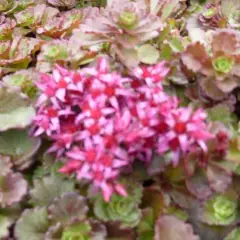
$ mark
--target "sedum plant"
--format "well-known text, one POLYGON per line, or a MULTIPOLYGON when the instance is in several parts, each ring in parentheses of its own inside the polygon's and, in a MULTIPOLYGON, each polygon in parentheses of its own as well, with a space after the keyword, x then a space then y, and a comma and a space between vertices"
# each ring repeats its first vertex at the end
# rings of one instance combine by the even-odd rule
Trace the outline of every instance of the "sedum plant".
POLYGON ((159 17, 147 11, 147 7, 144 7, 144 4, 140 5, 135 2, 123 1, 124 2, 113 1, 111 5, 107 6, 107 8, 89 17, 81 27, 79 32, 78 30, 73 36, 73 38, 83 42, 81 44, 88 46, 97 42, 99 42, 111 44, 113 52, 117 54, 117 55, 124 64, 128 66, 135 66, 139 63, 138 56, 138 52, 136 47, 141 44, 156 37, 162 28, 162 24, 159 17), (99 23, 96 25, 93 23, 95 22, 99 23))
POLYGON ((183 54, 181 58, 185 66, 191 71, 201 73, 204 77, 199 78, 199 83, 207 95, 212 98, 217 100, 223 98, 225 94, 226 94, 234 90, 238 85, 239 78, 238 71, 238 51, 239 37, 236 31, 224 29, 214 32, 211 37, 211 41, 207 49, 205 46, 199 42, 194 43, 189 45, 183 54))
POLYGON ((112 221, 120 222, 122 228, 131 227, 137 226, 141 217, 141 212, 139 209, 140 200, 142 196, 142 191, 141 186, 137 186, 136 184, 132 184, 131 187, 129 184, 128 192, 128 196, 125 197, 117 195, 113 195, 110 201, 111 202, 106 203, 101 195, 96 197, 96 199, 94 199, 94 212, 97 218, 105 222, 112 221))
POLYGON ((221 195, 216 195, 214 196, 205 203, 202 220, 203 221, 213 225, 227 225, 232 223, 236 220, 238 208, 238 205, 236 193, 230 193, 232 192, 221 195))

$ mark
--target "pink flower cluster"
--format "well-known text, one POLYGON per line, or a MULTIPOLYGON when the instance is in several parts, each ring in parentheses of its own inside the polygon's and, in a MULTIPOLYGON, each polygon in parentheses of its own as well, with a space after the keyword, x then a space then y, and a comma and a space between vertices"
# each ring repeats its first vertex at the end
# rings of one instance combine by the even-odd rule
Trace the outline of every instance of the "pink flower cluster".
POLYGON ((167 95, 163 90, 162 81, 168 72, 164 62, 148 67, 144 66, 134 69, 130 77, 124 77, 119 73, 110 71, 110 67, 107 59, 102 57, 98 61, 95 67, 84 68, 78 71, 68 71, 58 65, 51 75, 42 75, 41 80, 37 84, 41 92, 37 105, 38 112, 34 122, 34 135, 37 136, 44 133, 55 142, 48 151, 57 153, 57 157, 64 156, 69 160, 60 171, 67 174, 75 173, 78 179, 84 179, 93 183, 94 187, 101 190, 106 201, 108 201, 114 191, 122 195, 127 194, 123 186, 117 182, 117 178, 123 168, 129 166, 136 160, 140 160, 149 163, 154 152, 161 154, 171 152, 173 156, 173 165, 177 165, 180 158, 199 147, 206 152, 207 148, 205 142, 213 136, 206 130, 206 115, 201 109, 194 111, 190 108, 179 107, 178 99, 167 95))

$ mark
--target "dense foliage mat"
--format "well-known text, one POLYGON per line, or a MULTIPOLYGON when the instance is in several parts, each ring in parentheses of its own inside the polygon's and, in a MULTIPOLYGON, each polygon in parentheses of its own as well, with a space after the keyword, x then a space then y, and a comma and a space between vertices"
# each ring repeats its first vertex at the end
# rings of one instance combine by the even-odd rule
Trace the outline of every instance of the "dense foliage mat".
POLYGON ((7 240, 198 240, 240 240, 240 137, 239 133, 240 99, 240 0, 189 1, 183 0, 0 0, 0 224, 0 239, 7 240))

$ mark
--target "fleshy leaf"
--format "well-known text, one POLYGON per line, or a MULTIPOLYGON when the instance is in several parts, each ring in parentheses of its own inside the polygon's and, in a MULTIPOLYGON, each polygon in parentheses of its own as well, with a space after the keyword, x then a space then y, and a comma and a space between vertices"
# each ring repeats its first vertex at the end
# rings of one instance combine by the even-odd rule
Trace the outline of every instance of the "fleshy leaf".
POLYGON ((208 116, 209 120, 212 121, 219 121, 227 125, 233 122, 233 119, 232 114, 229 107, 225 104, 218 104, 213 107, 208 109, 207 108, 208 116))
POLYGON ((10 18, 6 18, 6 17, 2 15, 1 17, 0 15, 0 39, 1 41, 10 40, 12 36, 12 33, 15 27, 16 27, 16 23, 15 20, 14 20, 10 18))
POLYGON ((55 225, 50 227, 46 233, 45 236, 44 240, 60 240, 58 239, 65 240, 73 239, 86 240, 105 240, 107 234, 105 226, 100 223, 100 222, 92 220, 89 221, 87 220, 83 221, 74 223, 71 225, 64 226, 59 223, 55 225))
POLYGON ((239 240, 240 238, 240 228, 238 228, 234 229, 226 238, 223 239, 226 240, 239 240))
POLYGON ((26 70, 22 70, 18 71, 13 74, 5 76, 3 79, 3 81, 6 86, 10 88, 13 87, 17 88, 25 95, 31 99, 33 99, 37 96, 38 90, 35 84, 35 83, 39 78, 40 77, 38 72, 33 69, 30 69, 26 70))
POLYGON ((31 138, 28 133, 27 131, 19 130, 10 130, 0 134, 0 154, 7 155, 11 157, 13 163, 17 169, 21 170, 25 169, 30 166, 33 162, 33 158, 32 158, 39 148, 41 143, 40 139, 36 138, 31 138))
POLYGON ((14 72, 18 70, 27 68, 32 59, 32 56, 39 50, 41 46, 44 42, 38 39, 34 38, 28 38, 20 36, 16 36, 12 41, 8 41, 7 43, 9 46, 4 52, 5 54, 4 58, 0 58, 0 66, 2 71, 0 75, 5 74, 10 72, 14 72))
POLYGON ((169 42, 169 44, 172 50, 177 53, 184 51, 184 48, 181 42, 181 40, 175 37, 176 38, 171 39, 169 42))
POLYGON ((49 216, 50 221, 59 222, 63 224, 63 225, 68 224, 85 219, 88 208, 85 198, 78 194, 73 192, 65 193, 59 198, 53 200, 48 208, 49 216))
POLYGON ((154 214, 152 209, 150 208, 148 208, 143 210, 141 221, 138 226, 138 230, 139 240, 152 240, 154 237, 154 214))
POLYGON ((38 25, 44 24, 49 20, 51 19, 59 13, 59 10, 55 8, 49 7, 47 5, 43 4, 37 4, 36 6, 32 6, 28 8, 23 11, 18 12, 20 13, 15 14, 15 17, 17 21, 18 25, 25 27, 29 27, 33 29, 35 29, 40 26, 38 25))
POLYGON ((0 203, 3 207, 17 203, 21 201, 26 194, 27 192, 28 185, 26 181, 23 177, 21 173, 9 173, 8 175, 4 176, 0 176, 0 203))
POLYGON ((69 226, 65 228, 62 234, 61 240, 77 239, 90 240, 105 240, 106 236, 106 231, 105 227, 98 222, 96 221, 86 221, 78 223, 69 226))
POLYGON ((170 190, 170 195, 175 203, 180 206, 180 207, 184 209, 191 210, 195 208, 198 203, 198 202, 189 192, 185 187, 179 187, 177 188, 176 188, 171 191, 170 190))
POLYGON ((32 120, 35 115, 35 111, 33 107, 29 105, 28 101, 19 95, 19 93, 15 91, 12 91, 3 87, 0 87, 0 131, 5 131, 9 129, 18 128, 24 128, 31 124, 32 120))
POLYGON ((144 44, 146 45, 142 45, 138 50, 139 58, 142 63, 149 64, 156 64, 159 58, 159 54, 158 50, 151 45, 149 44, 144 44))
POLYGON ((63 12, 62 12, 56 16, 51 17, 43 24, 37 29, 37 34, 44 39, 45 38, 60 38, 64 36, 65 37, 69 35, 71 35, 73 29, 74 29, 78 28, 80 24, 84 17, 84 10, 78 9, 72 9, 74 10, 63 12))
POLYGON ((0 215, 0 238, 3 239, 8 237, 9 235, 9 228, 12 224, 12 220, 6 216, 2 215, 0 215))
POLYGON ((44 239, 44 235, 47 230, 49 225, 47 217, 47 210, 44 208, 36 208, 32 209, 28 209, 24 211, 22 215, 19 219, 16 224, 15 231, 15 235, 17 239, 22 240, 30 239, 33 240, 42 240, 44 239))
POLYGON ((59 176, 53 175, 53 174, 40 179, 35 179, 34 182, 34 187, 30 192, 31 198, 31 202, 33 205, 42 206, 48 205, 54 198, 59 197, 66 192, 72 192, 74 189, 74 182, 70 181, 71 180, 66 180, 59 176))
POLYGON ((52 68, 56 63, 67 67, 69 65, 73 68, 77 68, 80 64, 87 63, 93 59, 96 55, 97 53, 93 51, 83 50, 80 42, 74 40, 70 41, 64 40, 54 40, 50 42, 45 44, 41 49, 41 51, 37 59, 37 64, 36 68, 41 72, 48 72, 52 71, 52 68))
POLYGON ((205 173, 205 172, 200 169, 198 169, 198 170, 193 176, 186 180, 186 185, 188 189, 193 195, 202 200, 207 199, 212 194, 212 190, 210 188, 207 177, 205 173))
POLYGON ((194 229, 195 233, 199 235, 200 237, 200 239, 209 240, 217 240, 224 239, 224 237, 226 237, 228 233, 232 231, 233 227, 234 226, 219 226, 211 225, 211 226, 201 222, 200 220, 199 222, 198 216, 194 214, 191 214, 190 217, 192 218, 188 219, 188 221, 192 226, 194 229))
POLYGON ((128 190, 127 188, 128 195, 125 197, 115 194, 113 194, 109 202, 106 202, 101 195, 98 195, 96 199, 94 201, 94 212, 97 217, 101 220, 106 222, 110 221, 114 221, 121 222, 122 226, 125 227, 135 227, 139 222, 141 216, 141 212, 139 208, 140 201, 142 196, 142 187, 139 185, 132 182, 130 183, 132 184, 128 184, 128 190))
POLYGON ((230 185, 231 185, 232 181, 231 173, 228 172, 222 168, 216 165, 211 164, 211 165, 208 166, 207 171, 207 175, 209 182, 210 186, 214 191, 219 192, 221 193, 226 191, 230 185))
POLYGON ((236 193, 232 191, 230 191, 230 192, 222 194, 217 194, 215 195, 210 199, 204 203, 204 207, 202 212, 201 213, 201 220, 206 223, 210 225, 228 225, 234 222, 237 216, 238 207, 238 203, 236 193))
POLYGON ((154 240, 163 240, 161 239, 168 240, 183 240, 181 239, 190 240, 201 240, 198 236, 194 234, 193 230, 190 224, 188 224, 173 216, 168 215, 170 216, 163 216, 158 219, 155 226, 155 235, 154 240))
POLYGON ((183 62, 184 65, 190 70, 194 72, 199 72, 208 75, 213 73, 211 60, 207 53, 207 52, 203 44, 202 44, 198 42, 196 43, 190 44, 182 54, 181 58, 183 62))

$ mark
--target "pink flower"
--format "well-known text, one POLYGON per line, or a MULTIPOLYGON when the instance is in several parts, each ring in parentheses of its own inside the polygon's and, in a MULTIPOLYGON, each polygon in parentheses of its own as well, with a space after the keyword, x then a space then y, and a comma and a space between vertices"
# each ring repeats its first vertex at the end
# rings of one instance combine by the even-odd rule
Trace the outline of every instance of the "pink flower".
POLYGON ((178 99, 167 95, 162 86, 162 81, 169 71, 164 62, 152 66, 136 68, 133 72, 133 79, 123 76, 119 73, 110 71, 109 62, 104 58, 99 58, 96 66, 81 69, 77 71, 69 71, 58 65, 51 75, 42 75, 41 81, 37 85, 41 91, 37 106, 37 115, 34 121, 34 136, 45 134, 54 142, 48 152, 56 152, 57 157, 63 156, 68 160, 59 172, 67 174, 75 174, 78 179, 83 179, 93 184, 94 188, 101 190, 106 201, 108 201, 114 191, 126 197, 125 188, 116 182, 123 169, 130 168, 135 160, 140 160, 148 164, 152 161, 153 152, 164 153, 171 152, 173 156, 173 165, 177 165, 180 157, 200 147, 205 153, 207 150, 206 141, 213 136, 207 131, 206 116, 203 110, 199 109, 195 111, 189 108, 180 108, 178 99))
POLYGON ((66 166, 61 169, 61 172, 69 173, 74 171, 78 179, 85 179, 93 182, 94 186, 101 189, 107 201, 111 195, 109 193, 111 187, 110 187, 109 183, 114 182, 114 179, 118 176, 120 172, 120 168, 128 164, 128 158, 127 153, 123 151, 119 148, 117 148, 110 152, 105 149, 101 149, 99 146, 95 146, 93 142, 90 139, 86 139, 84 148, 75 147, 65 155, 74 161, 70 161, 66 166), (80 162, 78 165, 76 161, 80 162))
POLYGON ((207 116, 202 110, 198 110, 194 112, 191 108, 186 108, 182 107, 177 109, 172 110, 165 119, 165 120, 162 124, 161 132, 159 136, 158 143, 158 152, 161 154, 167 151, 171 150, 173 154, 173 162, 174 166, 177 166, 179 159, 181 155, 187 153, 192 148, 197 145, 201 147, 203 151, 207 152, 207 147, 205 142, 213 137, 207 130, 207 126, 205 120, 207 116))
POLYGON ((36 132, 35 130, 34 136, 38 136, 45 132, 50 136, 54 133, 58 133, 60 130, 60 119, 58 119, 62 116, 67 116, 73 114, 73 113, 69 107, 68 107, 65 109, 59 109, 52 106, 47 107, 43 106, 44 107, 39 108, 38 115, 34 118, 34 122, 37 128, 36 132))
POLYGON ((134 69, 132 73, 137 79, 141 79, 145 81, 146 82, 148 86, 150 86, 161 83, 168 73, 169 72, 169 68, 165 67, 166 63, 163 61, 158 64, 152 66, 148 66, 138 67, 134 69))
POLYGON ((119 103, 118 98, 119 96, 130 97, 134 97, 134 93, 132 89, 128 88, 127 86, 132 80, 128 78, 124 78, 116 72, 109 72, 109 67, 107 61, 103 58, 99 58, 97 64, 96 68, 88 68, 84 69, 84 73, 87 74, 89 83, 89 93, 98 103, 107 105, 105 104, 109 103, 113 108, 119 109, 119 103))

